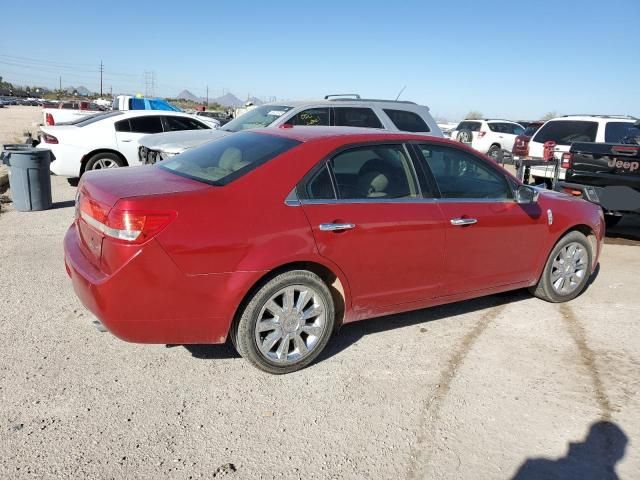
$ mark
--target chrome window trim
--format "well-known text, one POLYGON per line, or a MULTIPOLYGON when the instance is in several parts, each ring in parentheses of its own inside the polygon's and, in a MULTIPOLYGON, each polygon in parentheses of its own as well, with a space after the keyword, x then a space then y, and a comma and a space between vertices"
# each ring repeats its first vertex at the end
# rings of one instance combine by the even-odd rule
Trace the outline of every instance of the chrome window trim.
POLYGON ((512 199, 471 199, 453 198, 449 199, 437 198, 427 198, 413 197, 411 198, 397 198, 393 199, 375 198, 368 199, 336 200, 321 199, 315 200, 306 199, 298 200, 292 204, 286 204, 292 206, 307 205, 326 205, 349 204, 370 204, 374 203, 395 204, 412 204, 435 203, 517 203, 512 199))
POLYGON ((284 201, 285 205, 290 206, 294 206, 296 207, 301 205, 301 202, 297 194, 297 189, 295 186, 289 193, 285 199, 284 201))

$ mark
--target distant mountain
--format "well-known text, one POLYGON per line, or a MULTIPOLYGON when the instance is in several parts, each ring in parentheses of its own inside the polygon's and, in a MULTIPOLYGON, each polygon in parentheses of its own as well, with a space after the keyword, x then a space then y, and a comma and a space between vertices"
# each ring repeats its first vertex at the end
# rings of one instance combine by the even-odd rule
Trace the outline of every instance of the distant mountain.
POLYGON ((226 107, 238 107, 244 105, 244 102, 237 97, 231 93, 228 93, 224 95, 216 98, 211 101, 219 104, 226 107))
POLYGON ((176 98, 178 99, 187 100, 195 102, 201 102, 201 98, 197 97, 189 91, 188 90, 184 90, 178 94, 176 98))

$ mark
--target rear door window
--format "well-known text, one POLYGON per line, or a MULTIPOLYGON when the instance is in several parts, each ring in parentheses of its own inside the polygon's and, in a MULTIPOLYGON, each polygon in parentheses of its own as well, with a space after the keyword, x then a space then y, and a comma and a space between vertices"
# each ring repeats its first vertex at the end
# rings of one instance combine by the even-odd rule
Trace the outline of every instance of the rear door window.
POLYGON ((334 107, 334 125, 337 126, 363 127, 368 128, 383 128, 382 124, 376 114, 369 108, 345 107, 334 107))
POLYGON ((163 128, 161 118, 160 116, 154 116, 144 116, 132 118, 129 119, 131 127, 131 132, 138 133, 145 133, 150 134, 159 133, 163 132, 163 128))
POLYGON ((417 114, 409 111, 389 109, 383 109, 392 122, 400 131, 413 132, 431 132, 425 121, 417 114))
POLYGON ((554 141, 558 145, 569 145, 574 142, 595 142, 598 126, 597 122, 573 120, 559 120, 548 122, 541 127, 532 139, 532 141, 542 143, 549 141, 554 141))
POLYGON ((310 108, 298 113, 286 122, 288 125, 311 126, 330 126, 330 107, 324 107, 322 108, 310 108))
POLYGON ((605 143, 621 143, 623 139, 631 139, 635 137, 640 137, 640 127, 635 126, 633 122, 610 122, 606 124, 605 131, 605 143))
POLYGON ((414 198, 419 196, 419 190, 411 159, 404 145, 377 145, 355 148, 341 153, 332 159, 330 163, 336 182, 338 198, 346 200, 355 199, 365 199, 374 200, 379 199, 414 198))

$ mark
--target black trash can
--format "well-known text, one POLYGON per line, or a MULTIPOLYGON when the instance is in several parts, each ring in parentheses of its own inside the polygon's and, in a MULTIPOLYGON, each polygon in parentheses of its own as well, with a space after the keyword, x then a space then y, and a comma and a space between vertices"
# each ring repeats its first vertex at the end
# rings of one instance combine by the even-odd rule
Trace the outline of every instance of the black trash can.
POLYGON ((50 209, 52 205, 52 199, 50 173, 51 151, 46 149, 37 149, 25 144, 3 145, 3 150, 0 156, 4 164, 9 165, 9 182, 14 208, 19 211, 33 211, 50 209))

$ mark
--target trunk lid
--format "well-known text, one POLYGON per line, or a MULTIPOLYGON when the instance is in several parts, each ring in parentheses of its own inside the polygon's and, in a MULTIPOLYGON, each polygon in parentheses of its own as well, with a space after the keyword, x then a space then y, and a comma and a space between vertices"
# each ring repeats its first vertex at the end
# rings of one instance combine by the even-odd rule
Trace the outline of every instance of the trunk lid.
POLYGON ((103 170, 85 173, 79 186, 81 193, 89 196, 104 205, 111 207, 119 200, 125 198, 200 191, 211 188, 209 185, 182 177, 169 172, 156 166, 143 166, 103 170))

